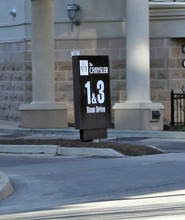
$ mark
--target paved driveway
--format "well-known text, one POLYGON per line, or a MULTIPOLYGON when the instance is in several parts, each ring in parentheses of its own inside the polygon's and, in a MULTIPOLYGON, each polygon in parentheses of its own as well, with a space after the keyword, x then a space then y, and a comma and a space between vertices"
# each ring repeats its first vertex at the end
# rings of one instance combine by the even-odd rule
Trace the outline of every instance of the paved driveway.
POLYGON ((62 219, 133 219, 149 219, 153 217, 156 219, 163 219, 167 218, 172 219, 176 217, 185 217, 185 177, 184 173, 185 167, 185 153, 179 154, 168 154, 138 157, 114 158, 94 158, 72 157, 61 157, 42 155, 35 156, 17 155, 0 155, 0 164, 1 170, 9 175, 15 189, 14 194, 0 203, 0 219, 62 219))

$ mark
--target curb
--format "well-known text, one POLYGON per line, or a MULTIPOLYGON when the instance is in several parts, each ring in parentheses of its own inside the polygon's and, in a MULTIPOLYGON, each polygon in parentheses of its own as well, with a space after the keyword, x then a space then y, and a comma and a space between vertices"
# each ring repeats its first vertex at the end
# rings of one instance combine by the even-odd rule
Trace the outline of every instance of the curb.
POLYGON ((13 188, 10 181, 9 182, 9 178, 4 173, 0 172, 0 201, 4 199, 9 196, 9 195, 13 193, 13 188))
POLYGON ((93 156, 108 157, 124 157, 124 155, 112 149, 108 148, 79 148, 63 147, 58 147, 58 155, 69 156, 84 156, 89 157, 93 156))
POLYGON ((90 157, 94 156, 109 157, 124 157, 124 155, 112 149, 108 148, 87 148, 67 147, 63 147, 56 145, 0 145, 0 153, 8 153, 27 154, 48 154, 64 156, 83 156, 90 157))
POLYGON ((57 145, 0 145, 0 153, 9 153, 26 154, 49 154, 56 155, 57 153, 57 145))
POLYGON ((171 139, 185 139, 185 132, 177 131, 148 131, 128 130, 116 130, 110 129, 109 131, 108 129, 108 134, 109 138, 116 137, 130 138, 131 137, 150 138, 154 138, 171 139))

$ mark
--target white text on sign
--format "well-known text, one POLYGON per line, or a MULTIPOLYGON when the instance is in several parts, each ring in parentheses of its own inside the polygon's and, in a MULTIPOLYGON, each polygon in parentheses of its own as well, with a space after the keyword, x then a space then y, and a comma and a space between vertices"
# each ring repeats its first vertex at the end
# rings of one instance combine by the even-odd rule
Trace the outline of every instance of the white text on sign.
POLYGON ((97 113, 105 113, 106 111, 105 107, 100 106, 92 107, 87 106, 87 112, 88 114, 97 113))

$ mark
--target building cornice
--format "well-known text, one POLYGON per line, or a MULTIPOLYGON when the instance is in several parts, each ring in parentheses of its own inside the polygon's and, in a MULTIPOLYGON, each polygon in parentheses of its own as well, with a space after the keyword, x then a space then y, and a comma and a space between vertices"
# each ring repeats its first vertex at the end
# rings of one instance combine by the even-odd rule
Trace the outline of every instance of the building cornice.
POLYGON ((150 20, 174 20, 185 19, 185 2, 151 2, 149 3, 150 11, 150 20))
POLYGON ((150 12, 150 36, 155 38, 156 37, 177 38, 184 38, 185 34, 185 2, 151 2, 150 4, 149 2, 150 12))

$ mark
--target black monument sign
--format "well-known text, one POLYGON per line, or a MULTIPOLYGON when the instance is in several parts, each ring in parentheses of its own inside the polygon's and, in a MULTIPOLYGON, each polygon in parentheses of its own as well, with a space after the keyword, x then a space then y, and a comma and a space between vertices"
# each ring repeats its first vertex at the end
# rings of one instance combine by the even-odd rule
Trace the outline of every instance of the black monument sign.
POLYGON ((74 94, 75 120, 75 128, 80 130, 81 140, 87 140, 98 139, 107 137, 107 128, 111 127, 111 114, 110 91, 109 61, 108 56, 73 56, 73 72, 74 94))

